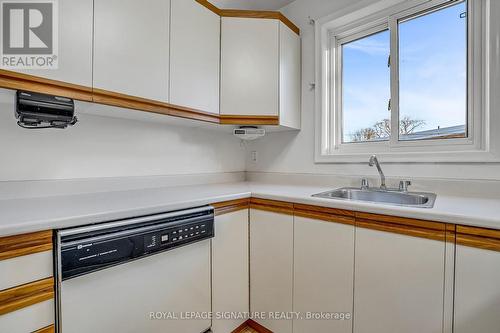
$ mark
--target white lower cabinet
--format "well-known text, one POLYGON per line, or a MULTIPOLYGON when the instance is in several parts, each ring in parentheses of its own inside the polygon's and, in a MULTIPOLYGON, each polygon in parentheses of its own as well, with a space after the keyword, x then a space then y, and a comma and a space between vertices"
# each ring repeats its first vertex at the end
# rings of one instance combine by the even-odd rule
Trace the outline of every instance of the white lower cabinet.
POLYGON ((221 215, 215 217, 215 237, 212 241, 212 310, 214 314, 214 318, 212 322, 212 331, 215 333, 230 333, 245 321, 245 319, 231 318, 225 316, 233 313, 244 312, 248 313, 249 309, 249 262, 248 209, 238 211, 221 215), (222 313, 225 317, 219 317, 222 313))
POLYGON ((435 333, 443 331, 443 320, 445 249, 445 242, 428 239, 362 228, 356 228, 355 255, 354 312, 354 333, 435 333))
POLYGON ((454 333, 496 333, 500 332, 500 252, 458 245, 457 244, 456 252, 455 285, 455 300, 454 333))
POLYGON ((354 247, 354 233, 355 229, 353 225, 335 223, 295 216, 294 224, 294 274, 293 311, 299 313, 303 318, 293 322, 293 333, 328 333, 332 332, 341 333, 352 333, 354 247), (345 319, 329 319, 317 320, 318 315, 338 315, 345 319))
POLYGON ((283 318, 281 316, 292 311, 293 265, 293 232, 294 219, 292 215, 282 214, 254 209, 250 209, 250 310, 254 313, 262 313, 264 318, 254 318, 255 321, 276 333, 292 333, 292 320, 283 318))

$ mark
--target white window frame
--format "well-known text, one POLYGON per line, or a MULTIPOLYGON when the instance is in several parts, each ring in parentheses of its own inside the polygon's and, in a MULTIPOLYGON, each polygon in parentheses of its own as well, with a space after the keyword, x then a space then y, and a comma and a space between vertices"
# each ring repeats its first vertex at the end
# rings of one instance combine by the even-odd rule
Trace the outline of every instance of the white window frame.
POLYGON ((497 128, 500 132, 500 126, 490 122, 488 94, 489 90, 489 56, 490 0, 468 0, 468 57, 467 138, 401 141, 398 134, 399 124, 399 104, 399 86, 393 83, 398 81, 398 20, 405 18, 447 3, 450 0, 383 0, 374 4, 368 4, 364 1, 341 12, 316 21, 316 140, 315 163, 356 162, 365 162, 368 154, 378 154, 387 162, 500 162, 500 156, 492 146, 492 140, 490 133, 497 128), (389 141, 342 143, 341 78, 341 44, 389 28, 391 43, 391 125, 393 134, 389 141))

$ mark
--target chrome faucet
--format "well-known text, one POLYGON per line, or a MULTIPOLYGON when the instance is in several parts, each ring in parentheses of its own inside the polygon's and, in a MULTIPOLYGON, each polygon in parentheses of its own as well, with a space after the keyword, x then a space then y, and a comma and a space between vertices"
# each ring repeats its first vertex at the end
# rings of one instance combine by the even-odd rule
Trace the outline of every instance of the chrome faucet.
POLYGON ((369 166, 373 166, 375 165, 377 169, 381 179, 381 182, 380 189, 385 190, 387 189, 385 181, 385 176, 381 168, 380 164, 376 155, 372 155, 370 158, 369 162, 369 166))

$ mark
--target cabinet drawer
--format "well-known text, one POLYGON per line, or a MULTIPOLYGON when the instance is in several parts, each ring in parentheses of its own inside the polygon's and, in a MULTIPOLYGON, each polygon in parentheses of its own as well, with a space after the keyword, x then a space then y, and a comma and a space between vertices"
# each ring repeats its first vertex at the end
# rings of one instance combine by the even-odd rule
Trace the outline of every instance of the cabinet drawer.
POLYGON ((54 322, 54 300, 50 299, 43 302, 37 303, 32 305, 0 316, 0 332, 17 333, 30 333, 41 329, 53 324, 54 322))
POLYGON ((53 262, 52 251, 45 251, 41 252, 0 261, 0 291, 6 289, 25 284, 34 281, 53 276, 53 262))

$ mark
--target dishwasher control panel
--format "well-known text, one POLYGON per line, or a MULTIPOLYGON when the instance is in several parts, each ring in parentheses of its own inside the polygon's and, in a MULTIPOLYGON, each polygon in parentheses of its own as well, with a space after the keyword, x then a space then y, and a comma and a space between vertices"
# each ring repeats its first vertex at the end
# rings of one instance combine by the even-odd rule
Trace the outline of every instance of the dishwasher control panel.
MULTIPOLYGON (((60 236, 60 252, 58 260, 60 261, 62 281, 68 279, 112 266, 117 264, 162 252, 203 240, 214 237, 214 217, 213 208, 209 207, 199 212, 180 216, 176 214, 174 218, 163 218, 135 224, 125 224, 121 227, 116 227, 113 223, 109 223, 109 229, 101 228, 96 232, 83 232, 81 237, 73 234, 67 237, 60 236)), ((90 230, 96 227, 89 227, 90 230)))
POLYGON ((208 238, 205 236, 213 237, 213 224, 208 221, 203 221, 190 224, 182 225, 146 235, 144 235, 144 251, 147 252, 159 249, 173 247, 185 243, 189 243, 194 240, 208 238))

